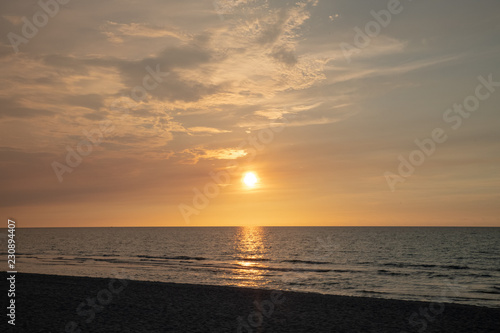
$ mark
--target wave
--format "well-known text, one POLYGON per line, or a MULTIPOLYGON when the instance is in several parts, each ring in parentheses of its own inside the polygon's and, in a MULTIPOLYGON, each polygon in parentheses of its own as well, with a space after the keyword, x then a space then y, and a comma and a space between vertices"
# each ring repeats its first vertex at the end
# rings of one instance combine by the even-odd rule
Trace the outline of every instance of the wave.
POLYGON ((394 267, 403 268, 409 268, 413 267, 418 268, 442 268, 446 269, 463 270, 470 269, 470 267, 468 266, 452 265, 445 265, 425 264, 416 264, 396 263, 385 263, 381 265, 384 266, 394 267))
POLYGON ((435 274, 431 272, 429 272, 428 275, 431 278, 448 278, 448 279, 453 277, 452 275, 446 274, 435 274))
POLYGON ((450 269, 462 270, 463 269, 469 269, 471 268, 467 266, 451 265, 443 265, 439 267, 450 269))
POLYGON ((500 290, 494 287, 492 290, 475 290, 474 292, 486 294, 491 294, 500 295, 500 290))
POLYGON ((385 270, 378 270, 377 273, 382 275, 399 276, 408 276, 411 274, 405 273, 393 272, 385 270))
POLYGON ((353 270, 337 269, 334 269, 330 270, 331 272, 340 273, 359 273, 360 271, 353 270))
POLYGON ((325 269, 309 269, 282 267, 278 267, 256 266, 252 266, 250 267, 241 265, 237 265, 238 269, 251 270, 266 270, 270 271, 291 272, 295 272, 299 273, 304 272, 302 273, 309 272, 324 273, 332 271, 333 270, 325 269))
POLYGON ((174 260, 196 260, 200 261, 203 260, 207 260, 207 258, 201 257, 180 256, 169 257, 167 256, 155 256, 141 255, 137 255, 137 257, 142 258, 151 259, 155 259, 174 260))
POLYGON ((379 295, 385 294, 389 294, 385 292, 381 292, 369 290, 359 290, 360 293, 373 294, 381 294, 379 295))
POLYGON ((331 264, 328 262, 318 262, 314 261, 300 260, 295 259, 293 260, 284 260, 280 262, 285 263, 296 263, 311 264, 318 265, 331 264))

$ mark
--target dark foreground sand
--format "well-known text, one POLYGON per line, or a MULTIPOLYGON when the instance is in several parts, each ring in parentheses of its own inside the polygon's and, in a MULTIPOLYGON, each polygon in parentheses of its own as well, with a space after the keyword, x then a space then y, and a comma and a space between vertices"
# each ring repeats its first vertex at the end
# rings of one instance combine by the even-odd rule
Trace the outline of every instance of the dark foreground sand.
MULTIPOLYGON (((226 287, 144 282, 125 280, 27 274, 18 274, 16 284, 16 327, 0 331, 17 332, 319 332, 500 332, 500 309, 495 309, 453 304, 444 304, 351 297, 226 287)), ((2 314, 3 321, 0 327, 6 327, 6 315, 2 314)), ((6 274, 2 271, 2 281, 6 280, 6 274)))

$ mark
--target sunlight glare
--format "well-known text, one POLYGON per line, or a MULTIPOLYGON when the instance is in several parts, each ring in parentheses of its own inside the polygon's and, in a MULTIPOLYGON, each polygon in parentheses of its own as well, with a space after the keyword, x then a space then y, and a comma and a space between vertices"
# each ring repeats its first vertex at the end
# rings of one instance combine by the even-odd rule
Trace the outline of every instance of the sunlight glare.
POLYGON ((258 182, 258 179, 255 173, 251 172, 247 172, 244 176, 243 178, 243 182, 246 186, 251 187, 255 187, 258 182))

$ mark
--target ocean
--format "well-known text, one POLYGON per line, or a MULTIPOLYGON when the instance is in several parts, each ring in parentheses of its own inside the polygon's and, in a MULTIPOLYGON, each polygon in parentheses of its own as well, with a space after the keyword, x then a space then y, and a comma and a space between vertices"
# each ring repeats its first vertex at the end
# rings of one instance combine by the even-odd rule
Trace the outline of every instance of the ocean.
MULTIPOLYGON (((435 302, 451 302, 500 308, 500 228, 390 227, 217 227, 125 228, 48 228, 16 229, 17 272, 97 277, 119 276, 137 280, 232 286, 312 292, 327 294, 386 298, 435 302)), ((2 249, 6 249, 6 238, 2 237, 2 249)), ((6 261, 6 250, 2 250, 2 258, 6 261)))

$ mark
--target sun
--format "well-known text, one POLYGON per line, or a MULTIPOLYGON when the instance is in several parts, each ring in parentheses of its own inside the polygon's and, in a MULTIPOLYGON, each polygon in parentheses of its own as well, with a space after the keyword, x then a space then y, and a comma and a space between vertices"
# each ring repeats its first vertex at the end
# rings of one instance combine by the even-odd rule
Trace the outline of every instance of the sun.
POLYGON ((252 188, 256 186, 259 181, 258 177, 257 176, 254 172, 246 172, 243 177, 242 180, 245 185, 252 188))

